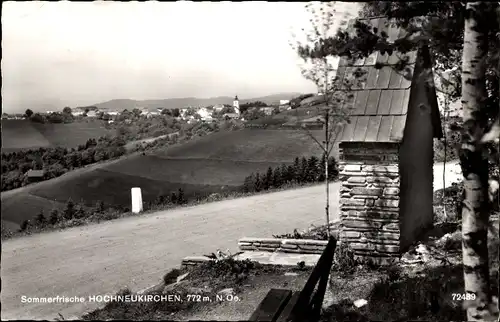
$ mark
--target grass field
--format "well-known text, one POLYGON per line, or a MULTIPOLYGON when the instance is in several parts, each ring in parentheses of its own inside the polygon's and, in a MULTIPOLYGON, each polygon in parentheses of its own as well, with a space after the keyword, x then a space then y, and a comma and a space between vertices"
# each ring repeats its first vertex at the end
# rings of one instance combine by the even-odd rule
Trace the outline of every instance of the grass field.
POLYGON ((195 185, 203 184, 222 186, 238 186, 242 184, 245 177, 251 173, 258 171, 263 174, 270 166, 274 167, 282 164, 275 162, 258 162, 205 159, 179 159, 175 158, 171 159, 152 156, 137 156, 104 168, 105 170, 121 174, 129 175, 164 182, 190 184, 195 185))
MULTIPOLYGON (((2 193, 2 218, 19 224, 24 220, 33 218, 42 207, 48 214, 55 203, 64 205, 70 197, 75 203, 84 200, 88 206, 93 206, 99 199, 108 205, 130 207, 130 188, 141 187, 144 201, 149 203, 161 195, 169 194, 182 188, 187 198, 192 198, 195 194, 202 195, 230 190, 243 184, 244 178, 253 172, 264 173, 270 165, 274 167, 282 163, 290 163, 298 156, 321 155, 321 149, 301 130, 277 130, 245 129, 239 131, 214 133, 189 142, 158 151, 153 155, 134 155, 88 170, 68 174, 62 177, 25 187, 16 192, 12 191, 6 195, 2 193)), ((315 135, 320 136, 321 131, 316 131, 315 135)))
POLYGON ((78 177, 62 181, 55 185, 32 190, 32 194, 50 200, 55 200, 61 202, 65 202, 70 198, 75 201, 83 200, 87 206, 93 206, 98 200, 102 201, 107 205, 112 205, 126 207, 130 208, 131 196, 131 188, 136 187, 141 187, 143 202, 150 202, 160 195, 168 195, 172 192, 176 192, 180 188, 184 189, 186 197, 192 196, 196 193, 212 193, 221 191, 222 187, 218 186, 201 184, 169 183, 171 182, 150 179, 122 173, 109 171, 101 169, 97 169, 78 177))
POLYGON ((44 147, 51 147, 51 142, 33 126, 34 123, 24 120, 1 120, 2 138, 2 152, 6 152, 8 153, 18 151, 25 149, 44 147))
POLYGON ((112 131, 105 128, 104 123, 97 120, 93 122, 82 122, 63 124, 34 124, 35 128, 50 142, 52 146, 59 146, 69 148, 75 148, 79 145, 84 144, 89 138, 98 138, 104 136, 112 131))
POLYGON ((66 124, 42 124, 36 123, 26 120, 1 120, 2 132, 2 151, 7 153, 30 149, 34 149, 42 147, 59 147, 76 148, 78 145, 83 144, 90 138, 98 138, 110 132, 104 127, 103 123, 98 121, 88 122, 81 122, 66 124))
POLYGON ((30 220, 43 210, 46 217, 48 217, 52 209, 62 209, 65 205, 65 203, 60 203, 53 200, 33 195, 28 193, 29 194, 17 194, 1 199, 2 224, 9 228, 17 229, 24 220, 30 220))
MULTIPOLYGON (((235 161, 287 162, 293 161, 294 157, 303 155, 308 156, 314 155, 321 156, 322 151, 312 139, 302 130, 273 130, 251 129, 243 129, 243 130, 232 132, 220 132, 177 146, 168 149, 162 152, 157 153, 157 156, 163 157, 187 159, 191 158, 204 159, 215 159, 235 161)), ((321 140, 323 131, 317 130, 312 132, 316 138, 321 140)))

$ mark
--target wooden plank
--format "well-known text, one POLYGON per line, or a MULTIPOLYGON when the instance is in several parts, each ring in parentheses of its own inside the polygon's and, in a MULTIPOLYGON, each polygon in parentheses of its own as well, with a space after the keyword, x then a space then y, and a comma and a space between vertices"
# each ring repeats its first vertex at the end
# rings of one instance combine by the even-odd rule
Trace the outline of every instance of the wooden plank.
POLYGON ((288 319, 300 295, 300 291, 295 291, 297 292, 293 292, 292 296, 283 310, 278 319, 277 322, 288 322, 288 319))
POLYGON ((292 295, 292 291, 284 289, 271 289, 266 296, 261 302, 248 321, 269 321, 274 322, 280 315, 283 310, 290 299, 292 295))
POLYGON ((323 275, 331 273, 330 272, 336 246, 336 239, 331 235, 329 242, 318 261, 304 287, 301 292, 296 304, 292 310, 290 317, 291 321, 296 322, 303 321, 305 314, 309 313, 311 300, 315 287, 323 275))

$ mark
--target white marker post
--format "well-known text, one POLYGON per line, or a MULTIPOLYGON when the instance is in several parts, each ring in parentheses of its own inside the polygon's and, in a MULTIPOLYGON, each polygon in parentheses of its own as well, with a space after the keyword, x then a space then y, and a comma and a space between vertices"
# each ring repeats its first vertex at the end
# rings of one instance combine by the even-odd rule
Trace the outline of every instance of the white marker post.
POLYGON ((135 187, 131 189, 132 207, 132 213, 139 213, 143 211, 143 204, 142 199, 141 188, 139 187, 135 187))

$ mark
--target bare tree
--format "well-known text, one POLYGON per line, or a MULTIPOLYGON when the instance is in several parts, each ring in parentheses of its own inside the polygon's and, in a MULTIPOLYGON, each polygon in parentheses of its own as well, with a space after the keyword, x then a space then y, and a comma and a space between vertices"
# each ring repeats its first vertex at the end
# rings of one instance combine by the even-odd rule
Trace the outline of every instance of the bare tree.
POLYGON ((348 15, 338 13, 335 7, 336 2, 322 2, 320 3, 308 3, 305 7, 312 17, 310 21, 312 29, 308 31, 302 28, 304 40, 300 40, 295 34, 290 44, 303 60, 301 67, 302 75, 316 85, 318 93, 316 101, 312 102, 316 107, 316 117, 311 124, 321 124, 324 132, 324 139, 318 139, 308 126, 307 122, 301 122, 301 127, 305 132, 320 148, 323 152, 324 158, 325 184, 326 196, 325 215, 328 238, 330 236, 329 177, 328 166, 331 153, 335 146, 335 142, 344 125, 349 122, 350 109, 345 103, 354 96, 350 91, 352 80, 346 79, 341 81, 337 74, 338 57, 334 58, 325 55, 314 57, 302 53, 301 48, 321 46, 323 40, 334 35, 336 29, 347 25, 348 15))

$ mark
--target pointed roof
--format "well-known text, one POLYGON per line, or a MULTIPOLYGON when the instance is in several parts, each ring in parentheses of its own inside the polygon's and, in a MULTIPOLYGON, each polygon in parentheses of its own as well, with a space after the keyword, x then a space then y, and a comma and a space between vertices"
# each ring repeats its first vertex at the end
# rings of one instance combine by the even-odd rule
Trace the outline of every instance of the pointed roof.
MULTIPOLYGON (((354 73, 362 73, 350 90, 353 94, 348 101, 344 102, 343 107, 352 109, 349 117, 350 123, 345 125, 342 131, 337 138, 341 141, 372 142, 400 142, 403 138, 403 133, 406 123, 412 85, 416 82, 416 75, 420 74, 421 70, 432 67, 429 52, 425 46, 417 50, 406 53, 395 52, 391 55, 374 52, 370 56, 355 61, 344 58, 340 58, 337 73, 340 81, 354 80, 354 73), (395 65, 402 59, 408 59, 403 70, 398 70, 395 65)), ((377 28, 378 35, 383 31, 389 35, 389 42, 404 36, 404 30, 392 24, 386 18, 374 18, 360 20, 377 28)), ((434 133, 434 137, 439 137, 442 133, 436 94, 434 88, 427 88, 431 104, 434 133)), ((353 19, 348 25, 352 33, 353 27, 353 19)))

